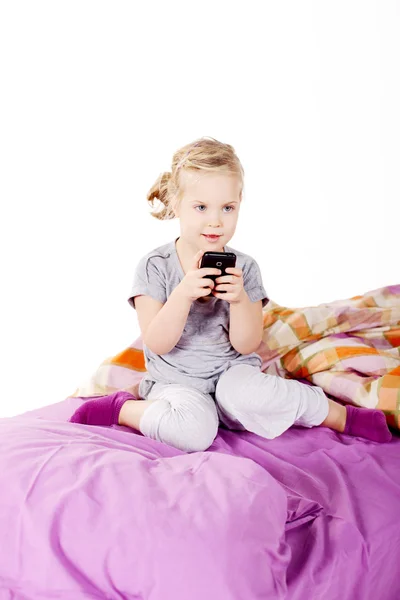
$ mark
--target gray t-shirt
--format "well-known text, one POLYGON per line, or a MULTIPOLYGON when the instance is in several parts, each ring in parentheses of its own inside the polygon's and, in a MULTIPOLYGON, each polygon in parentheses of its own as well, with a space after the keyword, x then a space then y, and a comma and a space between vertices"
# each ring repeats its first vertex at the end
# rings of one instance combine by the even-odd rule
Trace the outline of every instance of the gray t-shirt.
MULTIPOLYGON (((263 359, 256 353, 242 355, 235 350, 229 341, 229 325, 230 305, 226 301, 212 297, 207 302, 193 301, 181 338, 170 352, 162 355, 155 354, 143 343, 143 349, 147 371, 140 383, 139 391, 142 398, 146 398, 154 383, 177 383, 195 388, 204 393, 214 393, 219 378, 230 366, 241 363, 261 367, 263 359)), ((130 295, 127 302, 135 309, 134 297, 138 295, 148 295, 165 304, 169 296, 185 275, 176 248, 174 240, 151 251, 139 260, 136 269, 130 295)), ((263 284, 259 266, 253 258, 226 245, 223 251, 236 253, 236 267, 242 269, 243 273, 244 288, 251 302, 262 300, 263 307, 269 302, 263 284)))

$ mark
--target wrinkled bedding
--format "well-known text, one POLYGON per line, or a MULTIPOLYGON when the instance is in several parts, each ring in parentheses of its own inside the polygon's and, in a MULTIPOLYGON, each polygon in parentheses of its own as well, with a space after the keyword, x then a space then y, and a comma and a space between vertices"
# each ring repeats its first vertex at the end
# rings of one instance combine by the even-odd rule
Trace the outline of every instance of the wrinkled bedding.
POLYGON ((295 600, 398 600, 400 596, 399 560, 400 556, 400 431, 400 285, 394 285, 359 296, 314 307, 291 309, 269 302, 264 308, 264 336, 259 351, 264 372, 321 386, 327 395, 340 401, 383 410, 395 436, 389 444, 379 444, 337 433, 323 427, 308 429, 294 427, 270 441, 251 433, 221 429, 209 451, 187 454, 121 426, 99 427, 68 423, 70 417, 87 396, 104 395, 124 389, 135 393, 145 370, 141 339, 101 364, 94 374, 64 401, 0 421, 0 600, 295 600))
POLYGON ((254 600, 287 598, 291 600, 394 600, 400 597, 398 570, 400 552, 399 506, 400 502, 399 435, 387 444, 376 444, 321 428, 305 429, 294 427, 275 440, 266 440, 251 433, 221 430, 211 448, 207 452, 187 454, 121 426, 97 427, 66 422, 84 399, 71 397, 59 403, 10 418, 0 419, 0 600, 82 599, 177 600, 254 600))

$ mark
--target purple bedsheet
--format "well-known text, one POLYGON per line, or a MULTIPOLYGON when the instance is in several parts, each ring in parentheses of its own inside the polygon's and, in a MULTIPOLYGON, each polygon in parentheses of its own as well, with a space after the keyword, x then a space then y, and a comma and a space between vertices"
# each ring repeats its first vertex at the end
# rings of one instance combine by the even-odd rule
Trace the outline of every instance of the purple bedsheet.
POLYGON ((79 600, 83 599, 174 600, 323 600, 396 600, 400 598, 400 579, 398 569, 400 554, 400 437, 381 445, 343 436, 325 428, 303 429, 295 427, 273 441, 248 433, 221 430, 209 452, 187 454, 122 427, 98 427, 67 423, 68 418, 83 400, 69 397, 62 402, 11 418, 0 419, 0 600, 79 600))

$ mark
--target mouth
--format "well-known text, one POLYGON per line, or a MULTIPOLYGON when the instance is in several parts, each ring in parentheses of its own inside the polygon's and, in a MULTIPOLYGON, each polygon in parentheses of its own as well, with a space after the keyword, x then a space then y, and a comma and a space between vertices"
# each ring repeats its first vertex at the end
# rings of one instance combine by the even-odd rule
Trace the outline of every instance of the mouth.
POLYGON ((213 241, 218 239, 222 236, 220 235, 210 235, 202 234, 205 238, 213 241))

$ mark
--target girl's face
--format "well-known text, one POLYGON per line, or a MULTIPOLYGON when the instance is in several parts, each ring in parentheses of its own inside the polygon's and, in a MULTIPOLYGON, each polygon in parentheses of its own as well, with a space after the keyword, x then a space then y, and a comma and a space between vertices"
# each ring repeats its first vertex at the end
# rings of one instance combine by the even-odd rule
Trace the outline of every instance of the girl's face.
POLYGON ((180 220, 181 238, 195 250, 202 249, 206 251, 223 251, 224 247, 232 237, 235 231, 239 213, 240 203, 240 182, 237 177, 223 174, 199 174, 183 171, 180 176, 183 187, 183 195, 179 209, 173 206, 175 214, 180 220), (220 236, 215 242, 208 240, 204 235, 213 234, 220 236))

